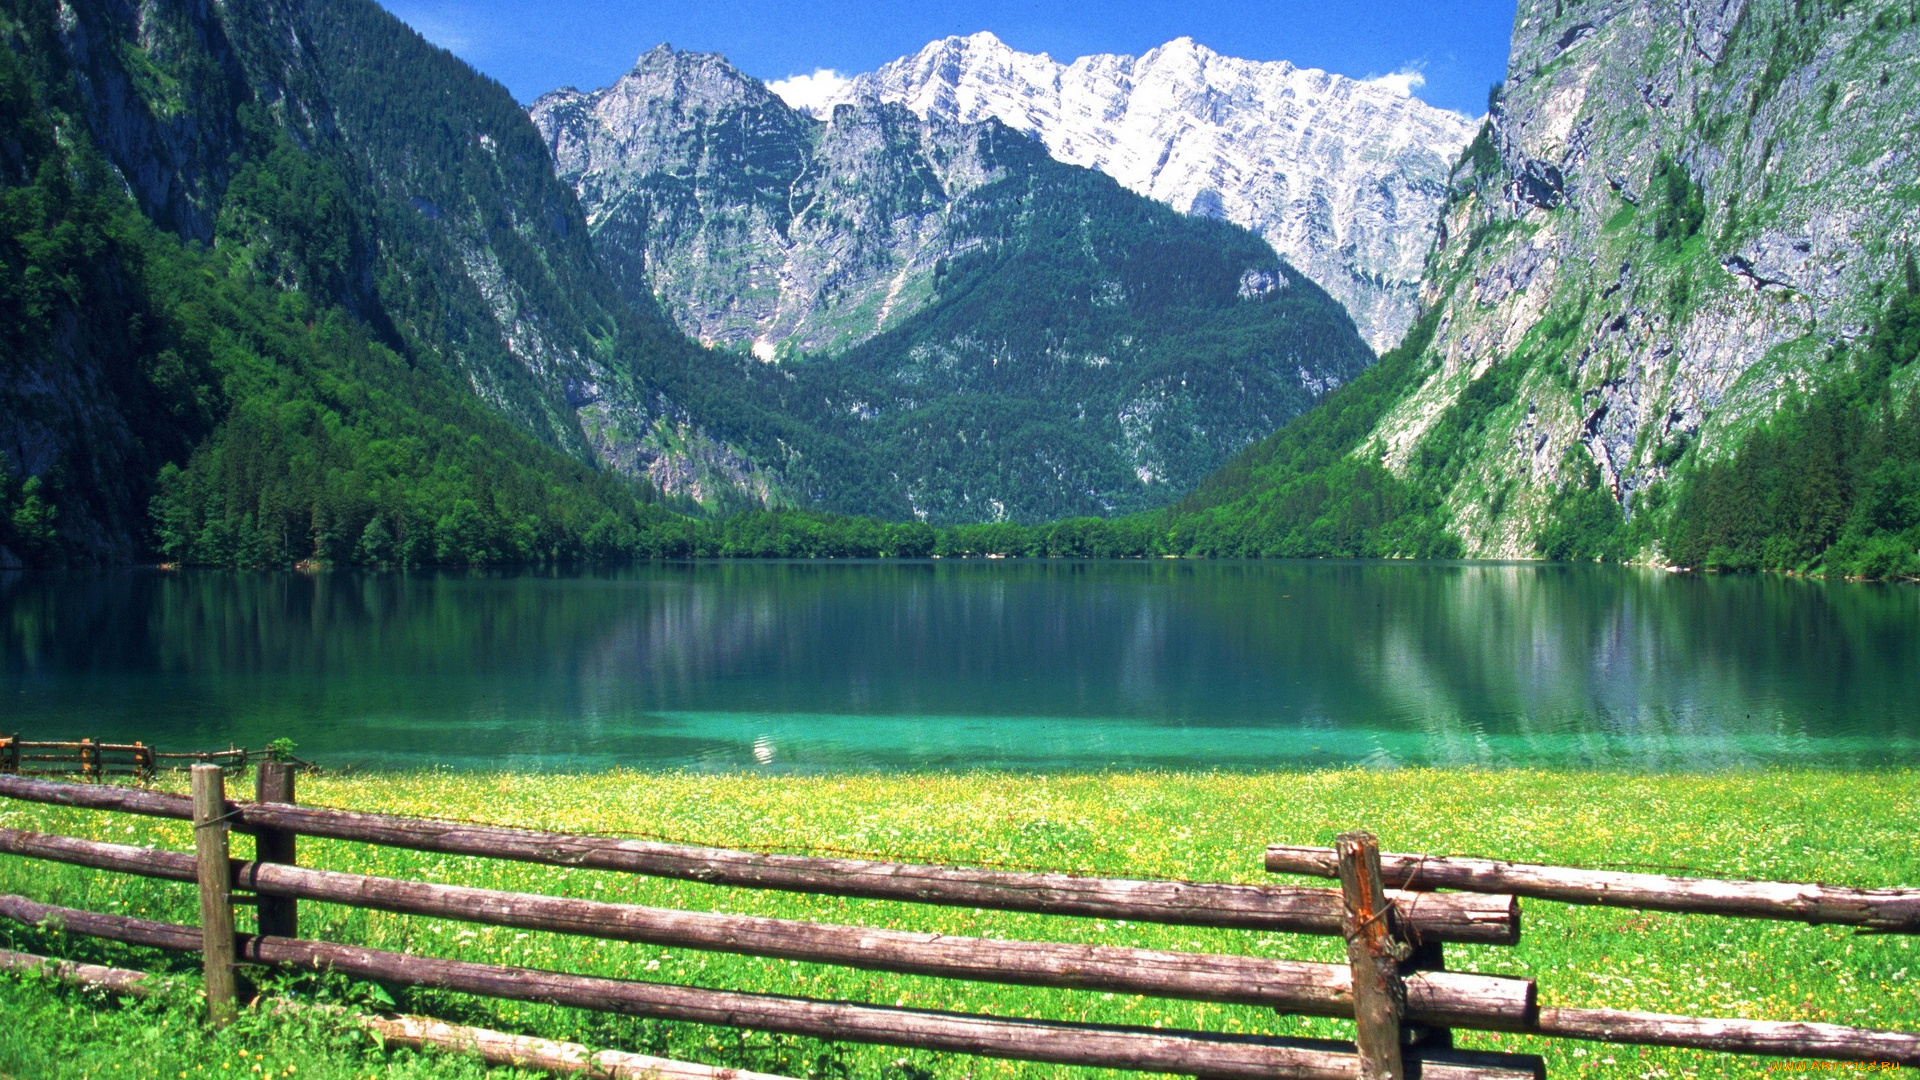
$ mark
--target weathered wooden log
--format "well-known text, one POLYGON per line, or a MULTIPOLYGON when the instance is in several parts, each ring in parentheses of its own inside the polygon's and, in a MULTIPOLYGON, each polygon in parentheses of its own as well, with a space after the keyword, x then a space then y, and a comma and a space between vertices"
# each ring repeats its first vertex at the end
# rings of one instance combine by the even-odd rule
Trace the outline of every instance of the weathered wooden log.
MULTIPOLYGON (((977 981, 1075 988, 1264 1006, 1305 1015, 1352 1017, 1352 972, 1342 965, 1127 948, 969 938, 716 913, 704 913, 382 878, 256 862, 234 863, 235 885, 265 897, 289 897, 515 928, 977 981)), ((1521 1031, 1531 1025, 1535 1003, 1532 980, 1436 971, 1407 981, 1407 1014, 1429 1024, 1521 1031)), ((194 861, 184 854, 0 828, 0 852, 121 872, 191 881, 194 861)))
MULTIPOLYGON (((242 959, 500 998, 790 1034, 1060 1064, 1179 1073, 1231 1080, 1359 1080, 1358 1062, 1347 1043, 1027 1020, 939 1011, 897 1008, 640 982, 405 955, 338 944, 248 935, 238 939, 242 959)), ((31 924, 55 924, 71 932, 163 948, 197 948, 197 934, 190 928, 44 905, 18 896, 0 896, 0 916, 31 924)), ((1421 1056, 1421 1076, 1427 1080, 1512 1080, 1545 1075, 1539 1058, 1521 1055, 1471 1055, 1439 1052, 1421 1056)))
POLYGON ((61 981, 90 987, 128 996, 147 996, 153 989, 154 979, 148 973, 66 960, 49 958, 8 950, 0 950, 0 971, 41 974, 61 981))
POLYGON ((584 1045, 499 1032, 424 1017, 403 1015, 390 1018, 360 1016, 355 1021, 379 1036, 387 1044, 419 1049, 428 1047, 477 1056, 489 1064, 529 1068, 562 1075, 584 1074, 595 1080, 790 1080, 772 1074, 692 1063, 615 1050, 595 1050, 584 1045))
MULTIPOLYGON (((629 872, 722 885, 970 907, 1175 924, 1331 935, 1341 933, 1342 900, 1332 889, 1153 880, 1104 879, 1060 873, 1029 873, 760 853, 499 827, 430 821, 389 815, 274 804, 242 804, 230 807, 240 827, 287 829, 304 835, 429 851, 562 866, 629 872)), ((1406 932, 1419 940, 1511 944, 1519 939, 1518 903, 1507 897, 1398 893, 1390 895, 1406 932)), ((185 817, 181 797, 131 789, 95 788, 0 775, 0 796, 53 804, 172 817, 185 817)))
MULTIPOLYGON (((192 802, 188 796, 137 788, 104 787, 12 776, 0 776, 0 796, 38 803, 88 809, 134 813, 140 815, 187 821, 192 820, 192 802)), ((157 754, 157 758, 176 755, 157 754)))
MULTIPOLYGON (((256 771, 256 802, 295 804, 295 772, 290 763, 269 761, 260 764, 256 771)), ((287 897, 262 895, 257 910, 257 930, 262 935, 298 937, 297 900, 287 897)), ((297 863, 296 834, 287 830, 262 828, 255 830, 255 849, 257 862, 293 865, 297 863)))
MULTIPOLYGON (((454 1024, 428 1017, 401 1015, 388 1017, 354 1013, 340 1007, 277 999, 267 1004, 277 1012, 322 1013, 338 1017, 374 1033, 387 1045, 416 1049, 429 1048, 474 1055, 489 1064, 531 1068, 562 1075, 585 1074, 593 1080, 792 1080, 771 1074, 673 1060, 616 1050, 595 1050, 583 1045, 454 1024)), ((0 949, 0 970, 40 973, 65 982, 129 996, 148 996, 156 981, 149 973, 48 958, 0 949)))
MULTIPOLYGON (((1887 932, 1920 933, 1920 888, 1865 889, 1813 884, 1740 881, 1579 869, 1481 859, 1382 853, 1382 867, 1388 887, 1415 890, 1446 889, 1505 894, 1566 902, 1685 913, 1708 914, 1859 926, 1887 932)), ((1269 871, 1331 878, 1338 875, 1333 849, 1274 845, 1268 847, 1264 863, 1269 871)))
POLYGON ((1541 1008, 1535 1028, 1536 1034, 1614 1043, 1679 1047, 1747 1054, 1864 1062, 1890 1062, 1909 1067, 1920 1066, 1920 1034, 1863 1029, 1821 1023, 1699 1018, 1604 1009, 1541 1008))
POLYGON ((14 829, 0 829, 0 853, 47 860, 115 872, 187 882, 198 880, 196 859, 194 854, 145 848, 14 829))
POLYGON ((224 774, 215 766, 195 765, 190 776, 194 814, 195 862, 200 915, 204 977, 209 1022, 218 1027, 230 1023, 237 1014, 238 987, 233 947, 234 931, 228 829, 225 819, 224 774))
POLYGON ((1390 930, 1390 913, 1381 884, 1377 842, 1371 833, 1349 831, 1336 838, 1338 869, 1346 912, 1343 930, 1348 950, 1356 1042, 1363 1080, 1407 1080, 1401 1045, 1401 1019, 1405 1009, 1404 992, 1398 972, 1398 959, 1390 930))

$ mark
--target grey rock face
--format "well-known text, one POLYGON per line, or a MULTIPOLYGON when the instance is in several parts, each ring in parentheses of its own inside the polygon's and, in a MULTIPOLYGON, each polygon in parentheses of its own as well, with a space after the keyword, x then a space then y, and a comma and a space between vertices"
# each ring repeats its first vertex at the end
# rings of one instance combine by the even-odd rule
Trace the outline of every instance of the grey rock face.
POLYGON ((1097 54, 1066 63, 1015 51, 989 33, 934 42, 918 53, 856 78, 840 100, 854 102, 898 102, 924 117, 969 123, 991 117, 1039 138, 1058 160, 1104 171, 1128 188, 1190 213, 1226 218, 1263 236, 1282 255, 1343 303, 1370 344, 1382 350, 1399 340, 1414 315, 1421 272, 1446 195, 1446 175, 1477 127, 1474 120, 1427 105, 1386 84, 1352 79, 1281 62, 1263 63, 1223 57, 1184 37, 1138 57, 1097 54))
POLYGON ((785 349, 836 351, 868 339, 912 314, 928 298, 937 262, 968 250, 949 236, 954 203, 1002 175, 983 145, 981 126, 922 121, 896 106, 839 107, 822 123, 798 112, 718 56, 675 52, 663 46, 642 57, 634 69, 611 86, 588 94, 566 89, 536 100, 530 113, 549 143, 560 177, 575 187, 589 225, 630 299, 660 303, 687 333, 709 345, 746 348, 769 361, 785 349))
POLYGON ((1905 7, 1875 5, 1836 14, 1772 0, 1525 0, 1518 11, 1505 96, 1492 118, 1492 156, 1462 161, 1424 295, 1439 311, 1432 374, 1377 429, 1365 450, 1402 469, 1474 381, 1505 364, 1524 368, 1512 399, 1486 420, 1447 499, 1454 523, 1472 555, 1525 556, 1569 462, 1591 461, 1625 512, 1637 512, 1678 466, 1720 455, 1785 400, 1837 370, 1826 358, 1867 331, 1920 234, 1912 119, 1920 105, 1920 28, 1905 7), (1688 199, 1699 217, 1685 225, 1688 199))

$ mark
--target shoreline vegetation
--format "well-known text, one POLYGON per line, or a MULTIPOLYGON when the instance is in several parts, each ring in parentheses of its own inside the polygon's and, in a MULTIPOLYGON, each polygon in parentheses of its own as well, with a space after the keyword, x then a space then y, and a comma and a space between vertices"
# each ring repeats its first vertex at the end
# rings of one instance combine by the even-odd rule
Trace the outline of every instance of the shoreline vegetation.
MULTIPOLYGON (((1920 769, 1865 771, 1797 769, 1725 774, 1656 775, 1534 770, 856 774, 775 777, 624 771, 579 776, 426 771, 302 777, 302 803, 753 849, 1199 880, 1262 882, 1265 843, 1325 844, 1347 828, 1372 829, 1389 849, 1748 879, 1895 887, 1920 882, 1908 808, 1920 800, 1920 769)), ((1537 977, 1543 1004, 1920 1029, 1920 949, 1911 937, 1789 924, 1528 902, 1518 947, 1448 947, 1449 968, 1537 977)), ((0 1075, 46 1077, 271 1075, 328 1078, 521 1076, 448 1055, 381 1050, 348 1024, 250 1009, 231 1030, 202 1038, 192 1000, 196 961, 58 934, 0 926, 0 947, 182 975, 180 990, 150 1002, 119 1000, 34 977, 0 976, 0 1012, 24 1021, 0 1027, 0 1075)), ((1351 1026, 1236 1007, 946 981, 512 931, 303 903, 304 931, 329 940, 457 958, 730 988, 977 1012, 1327 1037, 1351 1026)), ((780 894, 303 839, 301 863, 330 869, 649 904, 951 933, 1338 961, 1338 941, 1227 930, 1201 930, 780 894)), ((373 1010, 392 1008, 508 1031, 800 1077, 904 1079, 1117 1075, 660 1023, 303 976, 271 976, 268 991, 373 1010)), ((185 923, 195 922, 192 887, 0 857, 0 889, 46 902, 185 923)), ((1768 1065, 1709 1054, 1469 1034, 1465 1045, 1545 1053, 1552 1077, 1714 1077, 1768 1065)), ((191 844, 186 824, 13 803, 0 805, 0 825, 183 850, 191 844)))
MULTIPOLYGON (((241 568, 528 566, 698 558, 1322 558, 1453 559, 1465 553, 1445 525, 1445 471, 1425 460, 1405 478, 1353 455, 1355 448, 1408 381, 1424 377, 1434 320, 1427 318, 1375 365, 1314 410, 1242 452, 1173 507, 1120 517, 943 525, 878 520, 796 508, 750 509, 719 517, 678 512, 644 489, 615 516, 543 518, 532 495, 509 507, 486 488, 435 515, 442 499, 410 508, 405 498, 381 508, 345 493, 310 490, 299 477, 329 470, 281 454, 282 469, 228 471, 191 497, 186 474, 169 464, 152 507, 157 553, 165 564, 241 568)), ((1533 539, 1533 554, 1546 561, 1600 561, 1718 572, 1766 571, 1861 580, 1920 580, 1920 390, 1906 377, 1920 351, 1920 272, 1909 262, 1906 280, 1872 333, 1850 355, 1834 351, 1835 376, 1713 456, 1691 447, 1672 461, 1678 482, 1650 489, 1643 512, 1625 518, 1589 475, 1584 489, 1567 493, 1533 539)), ((37 478, 19 478, 0 455, 0 547, 30 564, 54 565, 73 560, 58 538, 58 509, 37 478)), ((582 473, 603 505, 621 503, 614 477, 582 473)), ((354 487, 353 474, 329 472, 332 487, 354 487)))

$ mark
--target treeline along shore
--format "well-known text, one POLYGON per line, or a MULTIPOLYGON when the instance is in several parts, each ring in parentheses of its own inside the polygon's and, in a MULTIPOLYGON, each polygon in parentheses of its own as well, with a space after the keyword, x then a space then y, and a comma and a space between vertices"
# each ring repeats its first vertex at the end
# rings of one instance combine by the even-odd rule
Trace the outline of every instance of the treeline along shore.
MULTIPOLYGON (((720 517, 668 506, 649 491, 575 465, 577 486, 543 484, 534 473, 499 482, 485 460, 449 460, 425 486, 329 464, 329 441, 346 437, 321 407, 296 402, 260 418, 233 461, 216 469, 164 470, 153 505, 154 557, 178 565, 237 567, 507 565, 687 558, 1168 557, 1281 558, 1453 558, 1463 554, 1459 540, 1444 527, 1430 488, 1353 455, 1353 438, 1371 427, 1427 346, 1433 323, 1425 321, 1397 348, 1319 408, 1244 451, 1172 508, 1117 517, 946 525, 845 516, 804 509, 751 509, 720 517)), ((1798 572, 1876 579, 1920 576, 1920 392, 1900 392, 1901 377, 1920 356, 1920 272, 1910 271, 1874 332, 1833 359, 1846 370, 1695 472, 1669 501, 1630 518, 1574 498, 1534 537, 1534 555, 1551 559, 1627 561, 1658 551, 1664 563, 1709 570, 1798 572)), ((55 533, 56 513, 34 480, 20 481, 0 459, 0 545, 45 565, 69 560, 55 533)), ((477 453, 478 440, 458 440, 460 454, 477 453)))

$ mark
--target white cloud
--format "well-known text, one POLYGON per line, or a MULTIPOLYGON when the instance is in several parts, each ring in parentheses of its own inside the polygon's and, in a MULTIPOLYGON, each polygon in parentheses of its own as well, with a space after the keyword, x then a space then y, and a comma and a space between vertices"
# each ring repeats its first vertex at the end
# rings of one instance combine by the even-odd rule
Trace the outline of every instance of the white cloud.
POLYGON ((768 88, 794 108, 816 114, 829 105, 849 86, 852 80, 839 72, 822 68, 809 75, 803 74, 768 83, 768 88))
POLYGON ((1426 81, 1423 73, 1415 67, 1409 67, 1392 74, 1374 77, 1364 80, 1371 84, 1384 87, 1404 96, 1411 96, 1413 91, 1423 87, 1426 81))

